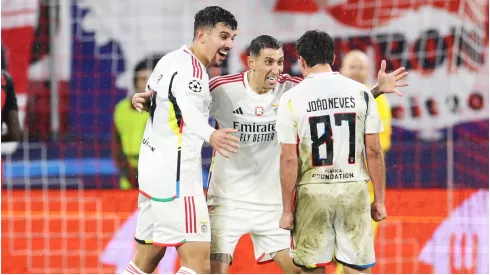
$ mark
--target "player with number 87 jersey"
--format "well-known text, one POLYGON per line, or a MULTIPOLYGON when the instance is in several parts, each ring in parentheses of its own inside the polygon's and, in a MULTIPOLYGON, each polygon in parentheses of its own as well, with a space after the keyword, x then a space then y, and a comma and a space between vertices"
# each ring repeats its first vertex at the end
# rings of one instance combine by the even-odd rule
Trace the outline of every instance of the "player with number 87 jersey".
POLYGON ((300 58, 300 66, 305 79, 281 98, 277 119, 278 140, 281 144, 281 160, 280 169, 284 208, 280 223, 282 228, 293 230, 293 245, 292 249, 293 261, 296 265, 315 273, 324 273, 324 266, 331 261, 333 252, 338 262, 344 265, 344 270, 348 273, 360 271, 370 273, 369 269, 375 264, 374 245, 371 224, 371 211, 377 212, 380 220, 386 217, 381 208, 370 210, 367 182, 371 175, 375 189, 376 200, 384 208, 385 171, 378 134, 383 130, 374 98, 366 86, 332 71, 331 66, 334 59, 334 40, 327 33, 319 31, 308 31, 299 40, 296 47, 300 58), (294 212, 291 198, 295 187, 297 196, 294 212), (365 165, 365 151, 368 159, 369 172, 365 165), (297 171, 298 164, 297 147, 299 151, 299 176, 297 171))

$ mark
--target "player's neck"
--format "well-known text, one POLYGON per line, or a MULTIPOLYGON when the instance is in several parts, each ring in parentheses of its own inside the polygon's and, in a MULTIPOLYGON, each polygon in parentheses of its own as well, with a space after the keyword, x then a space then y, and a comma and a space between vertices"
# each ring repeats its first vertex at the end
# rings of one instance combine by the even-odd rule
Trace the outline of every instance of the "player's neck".
POLYGON ((193 42, 189 48, 189 49, 196 58, 207 68, 209 67, 210 63, 210 61, 208 60, 203 52, 198 45, 197 45, 193 42))
POLYGON ((328 64, 319 64, 312 67, 306 68, 306 71, 304 77, 312 76, 312 75, 316 74, 329 72, 333 72, 330 65, 328 64))
POLYGON ((254 92, 258 94, 262 94, 266 93, 271 90, 270 89, 263 87, 262 83, 256 83, 258 82, 258 78, 254 76, 252 71, 251 70, 247 72, 247 77, 248 83, 250 87, 254 92))

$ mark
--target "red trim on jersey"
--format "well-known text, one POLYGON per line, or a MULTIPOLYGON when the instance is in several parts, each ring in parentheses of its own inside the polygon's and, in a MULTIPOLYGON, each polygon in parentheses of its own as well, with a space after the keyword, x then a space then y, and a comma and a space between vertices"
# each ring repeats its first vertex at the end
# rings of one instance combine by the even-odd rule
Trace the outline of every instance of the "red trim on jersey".
POLYGON ((189 216, 188 212, 188 208, 187 199, 189 197, 184 197, 185 211, 185 223, 186 233, 189 233, 189 223, 188 216, 189 216))
POLYGON ((231 74, 233 75, 221 76, 217 77, 212 79, 210 82, 210 87, 213 86, 215 86, 217 83, 240 77, 240 74, 231 74))
POLYGON ((245 74, 245 72, 243 72, 241 73, 242 79, 242 83, 244 87, 245 88, 246 88, 244 76, 245 74))
POLYGON ((185 242, 186 244, 186 240, 184 240, 178 243, 175 243, 171 244, 163 243, 153 242, 152 244, 157 246, 170 247, 176 247, 184 244, 185 242))
POLYGON ((185 52, 191 56, 193 68, 193 77, 197 78, 202 80, 202 66, 201 66, 199 61, 190 53, 186 50, 183 51, 185 52))
POLYGON ((195 206, 194 197, 191 197, 191 201, 193 216, 193 222, 194 226, 193 231, 194 229, 193 233, 197 233, 196 216, 196 211, 195 206))
POLYGON ((225 84, 241 81, 242 80, 239 74, 238 76, 236 76, 228 78, 220 78, 219 80, 213 81, 210 85, 210 92, 211 92, 218 87, 225 84))
POLYGON ((214 78, 210 81, 210 85, 212 85, 219 81, 232 78, 239 76, 240 76, 240 73, 235 73, 237 74, 232 74, 223 76, 219 76, 214 78))
POLYGON ((293 77, 287 74, 280 74, 278 78, 278 83, 283 83, 287 81, 289 81, 297 84, 301 82, 303 79, 299 77, 293 77))

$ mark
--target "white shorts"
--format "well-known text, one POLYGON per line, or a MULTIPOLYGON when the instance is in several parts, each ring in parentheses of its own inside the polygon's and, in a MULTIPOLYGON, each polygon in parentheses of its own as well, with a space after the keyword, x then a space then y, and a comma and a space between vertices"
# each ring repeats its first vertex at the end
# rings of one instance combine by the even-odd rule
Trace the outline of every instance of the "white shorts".
POLYGON ((224 253, 233 256, 235 248, 240 238, 250 232, 252 241, 254 245, 254 252, 257 263, 265 263, 273 260, 275 253, 285 249, 289 249, 291 240, 290 231, 281 229, 278 224, 283 211, 263 211, 251 210, 226 206, 210 206, 209 214, 212 226, 211 249, 211 253, 224 253))
POLYGON ((291 251, 294 264, 301 267, 312 268, 326 265, 332 260, 333 252, 337 261, 347 266, 361 268, 369 268, 375 264, 375 256, 368 189, 366 182, 356 182, 339 183, 327 184, 312 184, 302 185, 297 188, 295 206, 295 218, 293 232, 293 241, 291 251))
POLYGON ((162 246, 178 246, 187 242, 210 242, 211 238, 209 217, 206 203, 204 195, 185 197, 178 198, 169 202, 160 202, 154 201, 139 193, 138 202, 139 211, 136 229, 135 239, 138 243, 162 246))

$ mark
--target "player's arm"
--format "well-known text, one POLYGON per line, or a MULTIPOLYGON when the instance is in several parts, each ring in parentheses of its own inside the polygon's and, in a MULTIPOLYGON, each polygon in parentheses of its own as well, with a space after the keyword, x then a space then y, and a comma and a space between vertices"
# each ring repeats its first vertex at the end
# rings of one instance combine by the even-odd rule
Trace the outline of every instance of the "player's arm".
POLYGON ((3 72, 5 77, 6 83, 6 91, 5 108, 2 112, 2 115, 6 115, 7 117, 5 121, 8 131, 6 135, 2 135, 1 141, 3 142, 20 141, 22 137, 22 131, 20 125, 18 112, 18 108, 14 85, 13 81, 11 77, 7 72, 3 72))
POLYGON ((394 93, 402 97, 403 93, 396 88, 408 86, 408 83, 401 81, 408 76, 408 72, 405 72, 405 68, 401 67, 389 74, 385 72, 386 68, 386 62, 384 59, 381 64, 380 69, 378 73, 377 85, 372 88, 371 92, 375 99, 382 94, 394 93))
POLYGON ((379 133, 383 131, 383 127, 380 120, 376 102, 372 96, 369 96, 368 106, 365 125, 366 125, 365 132, 366 155, 369 175, 373 184, 374 192, 374 201, 372 204, 371 214, 373 219, 377 221, 383 220, 386 216, 385 199, 386 178, 385 171, 386 173, 382 149, 380 144, 379 133))
POLYGON ((293 215, 293 195, 297 179, 298 168, 297 149, 297 130, 296 123, 294 120, 292 106, 286 96, 282 96, 278 109, 276 121, 276 128, 278 136, 278 141, 281 145, 280 164, 280 175, 283 204, 283 214, 280 223, 280 227, 284 229, 292 229, 293 215))
POLYGON ((174 95, 183 117, 184 123, 189 129, 199 137, 208 143, 221 154, 226 157, 230 157, 229 153, 226 152, 236 153, 237 151, 239 139, 229 134, 238 131, 235 129, 229 128, 225 128, 217 130, 210 126, 206 117, 201 112, 199 108, 204 105, 204 93, 209 92, 208 83, 205 83, 200 79, 193 77, 191 72, 190 74, 184 71, 182 72, 177 72, 175 86, 172 85, 172 92, 174 95), (196 85, 200 86, 200 90, 196 91, 190 84, 192 81, 196 85))
POLYGON ((385 153, 390 149, 391 145, 392 126, 391 125, 392 117, 391 112, 391 108, 388 99, 384 96, 380 96, 376 100, 378 107, 378 111, 383 127, 384 131, 380 135, 380 142, 382 150, 385 153))
POLYGON ((154 92, 154 91, 149 88, 149 86, 147 86, 147 90, 143 93, 135 93, 132 98, 132 104, 136 110, 140 112, 144 111, 149 112, 151 95, 152 96, 154 92))

